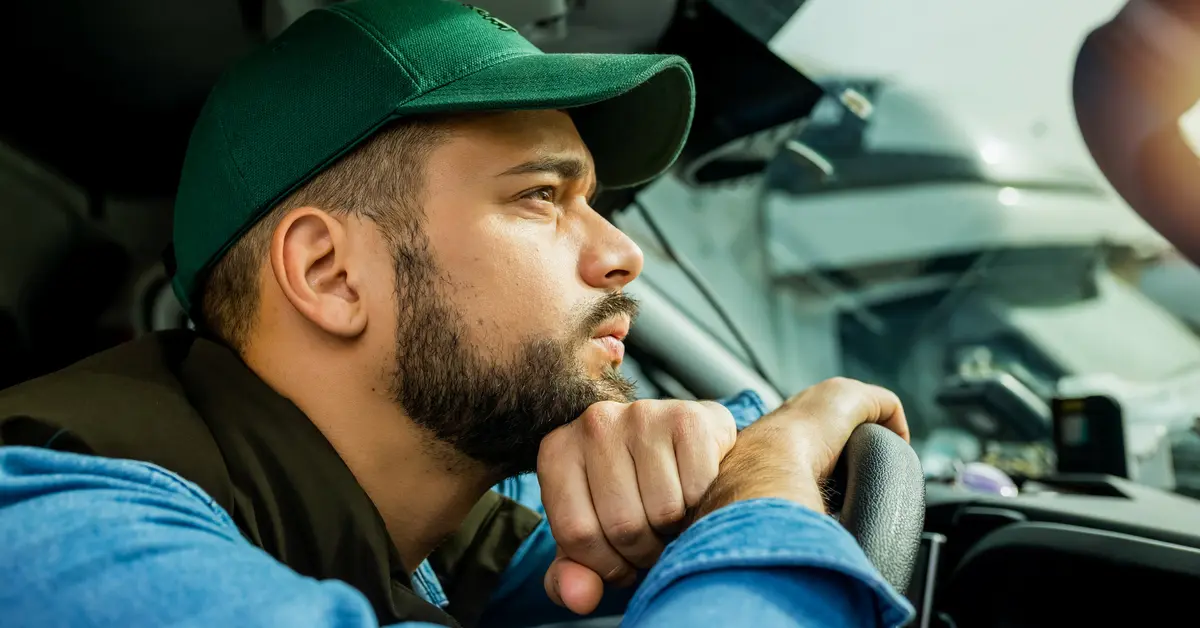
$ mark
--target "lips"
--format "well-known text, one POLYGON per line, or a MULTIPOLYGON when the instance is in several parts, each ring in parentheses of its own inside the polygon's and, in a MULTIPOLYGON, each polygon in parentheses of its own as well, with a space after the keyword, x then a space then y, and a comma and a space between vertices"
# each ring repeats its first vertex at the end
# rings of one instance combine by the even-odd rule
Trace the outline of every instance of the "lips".
POLYGON ((593 335, 593 339, 599 339, 607 337, 615 338, 618 341, 623 341, 628 334, 631 322, 628 317, 622 316, 605 322, 598 327, 593 335))
POLYGON ((600 347, 600 348, 612 362, 619 362, 623 360, 625 347, 623 342, 614 336, 604 336, 599 338, 594 338, 590 341, 600 347))
POLYGON ((628 334, 631 322, 629 318, 623 316, 611 320, 604 323, 597 328, 591 342, 602 350, 611 362, 618 363, 623 360, 625 349, 623 341, 628 334))

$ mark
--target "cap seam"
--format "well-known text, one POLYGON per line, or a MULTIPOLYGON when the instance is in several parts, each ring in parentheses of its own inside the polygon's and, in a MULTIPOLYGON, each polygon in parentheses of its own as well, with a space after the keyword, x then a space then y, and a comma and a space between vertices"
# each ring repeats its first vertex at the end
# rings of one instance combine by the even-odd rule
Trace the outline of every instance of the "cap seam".
POLYGON ((335 5, 327 8, 330 12, 341 17, 356 26, 373 40, 379 48, 383 50, 405 73, 411 81, 419 86, 422 76, 409 67, 407 60, 396 54, 390 47, 386 45, 383 37, 374 26, 360 16, 346 9, 344 5, 335 5))
POLYGON ((231 150, 231 143, 222 116, 217 116, 217 123, 220 130, 226 154, 233 166, 237 175, 240 191, 244 195, 248 197, 245 180, 245 176, 239 162, 231 150))
POLYGON ((396 108, 406 105, 414 100, 427 96, 449 86, 458 81, 490 68, 498 64, 511 59, 519 57, 531 56, 536 53, 520 51, 508 52, 485 59, 480 65, 445 81, 431 88, 413 96, 398 104, 396 108))
MULTIPOLYGON (((336 5, 328 8, 332 11, 358 26, 375 41, 378 46, 391 58, 398 63, 414 83, 419 82, 416 77, 425 78, 409 68, 405 59, 397 54, 385 43, 385 39, 371 23, 357 15, 343 5, 336 5)), ((533 51, 509 51, 480 59, 475 63, 464 67, 465 71, 443 81, 428 89, 422 90, 397 105, 397 107, 445 87, 450 84, 501 62, 516 57, 537 54, 533 51)))

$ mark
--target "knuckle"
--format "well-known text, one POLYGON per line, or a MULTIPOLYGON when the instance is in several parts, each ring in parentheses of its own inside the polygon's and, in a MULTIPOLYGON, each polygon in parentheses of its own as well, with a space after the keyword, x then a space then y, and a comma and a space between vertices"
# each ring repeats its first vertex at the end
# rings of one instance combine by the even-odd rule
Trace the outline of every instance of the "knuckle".
POLYGON ((853 414, 859 409, 863 402, 870 399, 869 392, 864 384, 856 380, 840 376, 824 380, 812 389, 814 394, 814 402, 831 410, 838 415, 853 414))
POLYGON ((681 521, 684 517, 686 512, 684 503, 681 501, 673 501, 659 505, 651 512, 647 513, 651 526, 658 528, 668 528, 681 521))
POLYGON ((594 403, 579 420, 584 434, 587 438, 594 439, 605 438, 610 432, 619 414, 619 403, 608 401, 594 403))
POLYGON ((699 410, 700 406, 691 401, 672 405, 667 415, 671 431, 676 435, 682 437, 692 436, 702 432, 704 427, 699 410))
POLYGON ((621 518, 614 521, 605 527, 605 534, 609 541, 614 547, 626 549, 638 546, 650 532, 648 526, 631 518, 621 518))
POLYGON ((862 385, 855 380, 842 376, 835 376, 824 381, 818 385, 835 392, 848 392, 862 385))
POLYGON ((656 425, 653 400, 639 400, 630 404, 625 420, 630 430, 638 437, 645 437, 650 435, 653 431, 656 425))
POLYGON ((552 535, 558 544, 564 548, 579 551, 589 550, 594 547, 600 532, 592 526, 578 520, 567 518, 551 524, 552 535))
POLYGON ((661 403, 661 400, 645 399, 640 399, 629 403, 627 407, 632 413, 641 414, 648 414, 653 410, 655 406, 661 403))

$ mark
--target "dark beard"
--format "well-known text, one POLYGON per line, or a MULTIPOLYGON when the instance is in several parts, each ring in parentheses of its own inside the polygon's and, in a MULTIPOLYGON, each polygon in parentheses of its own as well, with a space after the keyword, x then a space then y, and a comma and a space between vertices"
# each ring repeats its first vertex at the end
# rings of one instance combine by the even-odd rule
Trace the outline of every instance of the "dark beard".
POLYGON ((600 379, 590 379, 576 354, 599 324, 619 314, 636 315, 637 303, 625 294, 610 293, 589 305, 565 340, 542 339, 526 343, 510 363, 492 363, 471 346, 462 317, 435 288, 436 267, 426 251, 410 251, 398 260, 398 293, 401 298, 393 396, 413 422, 459 453, 486 466, 495 476, 504 477, 535 470, 539 444, 551 431, 576 419, 591 405, 603 400, 631 401, 634 385, 615 368, 607 368, 600 379))

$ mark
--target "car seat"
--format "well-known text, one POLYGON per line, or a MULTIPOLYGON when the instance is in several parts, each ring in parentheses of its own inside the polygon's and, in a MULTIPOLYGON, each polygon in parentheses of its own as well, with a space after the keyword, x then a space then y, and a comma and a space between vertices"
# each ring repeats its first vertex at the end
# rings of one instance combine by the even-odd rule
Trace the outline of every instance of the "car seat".
POLYGON ((90 225, 82 210, 87 201, 79 191, 8 150, 0 158, 0 388, 63 367, 107 345, 99 336, 98 321, 121 288, 128 272, 129 258, 121 246, 90 225))

